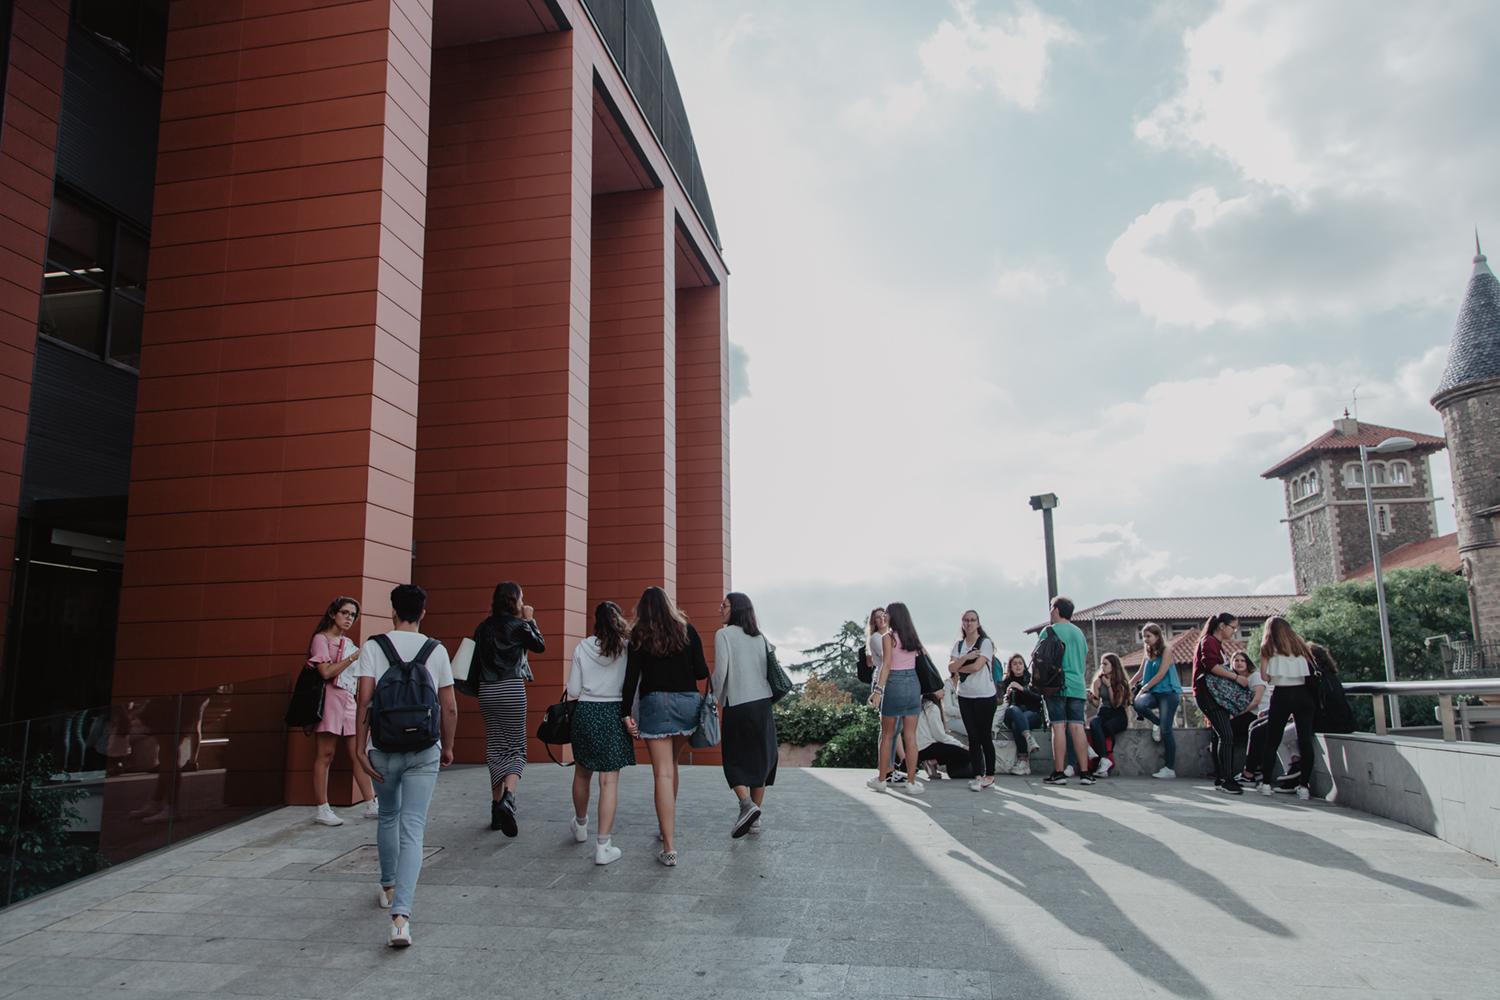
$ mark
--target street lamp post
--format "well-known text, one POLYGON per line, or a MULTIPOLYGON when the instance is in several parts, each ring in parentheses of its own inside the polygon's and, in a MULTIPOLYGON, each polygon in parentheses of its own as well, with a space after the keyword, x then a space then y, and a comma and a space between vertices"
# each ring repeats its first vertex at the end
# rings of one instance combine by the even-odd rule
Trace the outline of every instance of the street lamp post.
POLYGON ((1033 495, 1028 500, 1033 510, 1041 511, 1043 516, 1044 539, 1048 594, 1049 603, 1058 593, 1052 510, 1059 504, 1056 494, 1049 493, 1040 495, 1033 495))
MULTIPOLYGON (((1359 445, 1362 478, 1365 495, 1372 556, 1372 567, 1376 590, 1378 615, 1385 675, 1388 683, 1396 680, 1388 614, 1383 583, 1376 515, 1368 459, 1369 454, 1382 455, 1406 451, 1415 447, 1415 441, 1402 435, 1385 439, 1372 448, 1365 445, 1359 445)), ((1390 697, 1391 717, 1394 728, 1399 729, 1402 723, 1398 698, 1393 693, 1390 697)))
POLYGON ((1097 637, 1097 618, 1102 617, 1116 617, 1121 615, 1121 610, 1116 609, 1108 609, 1090 614, 1091 634, 1091 663, 1085 666, 1090 667, 1097 662, 1100 656, 1097 637))

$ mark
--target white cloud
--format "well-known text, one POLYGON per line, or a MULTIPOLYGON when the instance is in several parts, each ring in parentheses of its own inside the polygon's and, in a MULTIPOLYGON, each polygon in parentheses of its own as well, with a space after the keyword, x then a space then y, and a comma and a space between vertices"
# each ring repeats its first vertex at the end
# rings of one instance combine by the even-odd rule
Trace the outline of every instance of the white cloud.
POLYGON ((953 0, 951 18, 943 20, 917 49, 922 74, 912 81, 883 84, 878 96, 858 98, 849 108, 845 119, 857 127, 885 129, 907 127, 933 110, 937 101, 957 92, 993 95, 1004 104, 1034 112, 1040 104, 1054 46, 1076 42, 1078 37, 1065 21, 1045 14, 1029 3, 1016 3, 1010 11, 987 18, 980 15, 973 0, 953 0))
POLYGON ((1179 89, 1136 123, 1137 138, 1155 150, 1213 157, 1235 169, 1244 188, 1223 197, 1209 189, 1161 202, 1136 218, 1109 251, 1109 264, 1117 293, 1163 323, 1197 326, 1221 322, 1248 327, 1294 316, 1359 316, 1399 305, 1451 300, 1461 283, 1467 227, 1475 220, 1500 217, 1493 165, 1500 157, 1500 135, 1492 126, 1491 64, 1500 44, 1500 21, 1482 0, 1432 5, 1338 0, 1307 5, 1225 0, 1201 24, 1184 32, 1184 67, 1179 89))
POLYGON ((991 286, 995 294, 1002 301, 1018 302, 1042 300, 1063 284, 1064 276, 1060 269, 1052 265, 1044 264, 999 269, 991 286))

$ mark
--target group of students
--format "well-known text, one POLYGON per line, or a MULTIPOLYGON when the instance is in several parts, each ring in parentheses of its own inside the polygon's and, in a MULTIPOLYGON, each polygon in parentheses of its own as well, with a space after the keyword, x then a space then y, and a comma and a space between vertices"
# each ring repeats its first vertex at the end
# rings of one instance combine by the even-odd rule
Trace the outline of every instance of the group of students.
MULTIPOLYGON (((1009 774, 1030 775, 1030 756, 1040 748, 1031 730, 1049 726, 1054 767, 1042 783, 1062 786, 1073 776, 1088 786, 1112 770, 1111 742, 1130 725, 1129 711, 1151 724, 1152 739, 1162 745, 1163 765, 1151 775, 1162 780, 1176 778, 1175 721, 1184 693, 1160 624, 1142 626, 1142 666, 1129 678, 1119 655, 1103 653, 1091 684, 1085 684, 1088 639, 1071 620, 1075 605, 1067 597, 1055 597, 1031 661, 1017 652, 1000 669, 994 645, 972 609, 961 615, 959 637, 950 649, 945 683, 928 660, 906 604, 898 602, 870 612, 866 652, 872 675, 871 703, 881 715, 877 774, 866 783, 873 790, 923 794, 922 776, 970 777, 969 788, 978 793, 994 786, 997 763, 996 735, 1010 735, 1016 750, 1009 774), (1050 648, 1059 661, 1045 685, 1033 677, 1032 664, 1050 648), (950 695, 968 746, 952 735, 948 712, 950 695), (1092 719, 1086 717, 1090 701, 1097 706, 1092 719)), ((1229 655, 1224 645, 1239 627, 1235 616, 1224 612, 1206 621, 1194 651, 1192 693, 1208 724, 1216 789, 1240 795, 1248 782, 1269 796, 1276 789, 1309 799, 1315 715, 1321 703, 1319 678, 1337 671, 1328 649, 1302 640, 1282 616, 1268 618, 1256 662, 1246 650, 1229 655), (1273 783, 1288 720, 1295 720, 1296 757, 1284 763, 1280 780, 1273 783), (1244 768, 1237 773, 1233 766, 1237 734, 1248 742, 1244 768)))
MULTIPOLYGON (((477 697, 485 729, 485 753, 491 790, 490 828, 514 838, 519 832, 517 793, 526 762, 526 682, 533 680, 528 654, 545 652, 545 640, 518 584, 504 581, 494 589, 491 612, 476 628, 468 676, 456 682, 451 658, 441 643, 420 633, 428 596, 420 586, 405 584, 391 591, 392 630, 356 646, 349 636, 361 614, 358 600, 340 596, 330 604, 310 639, 308 663, 324 676, 322 721, 315 728, 314 796, 320 800, 312 821, 333 827, 344 823, 328 803, 328 773, 337 743, 347 741, 366 818, 378 818, 379 905, 391 912, 390 947, 411 945, 410 911, 420 866, 428 810, 439 771, 453 762, 458 715, 455 690, 477 697)), ((616 603, 603 601, 594 609, 593 632, 574 649, 566 680, 566 699, 573 700, 571 741, 574 757, 572 837, 587 843, 589 804, 596 774, 600 791, 593 863, 607 866, 620 858, 622 851, 611 843, 621 770, 635 764, 634 738, 645 742, 651 763, 660 865, 677 866, 675 809, 679 783, 678 759, 708 715, 716 719, 724 774, 739 803, 729 834, 736 838, 760 833, 765 789, 775 783, 778 745, 768 675, 775 651, 759 628, 752 602, 744 593, 729 592, 720 603, 714 667, 709 669, 699 633, 662 588, 647 587, 628 622, 616 603)))

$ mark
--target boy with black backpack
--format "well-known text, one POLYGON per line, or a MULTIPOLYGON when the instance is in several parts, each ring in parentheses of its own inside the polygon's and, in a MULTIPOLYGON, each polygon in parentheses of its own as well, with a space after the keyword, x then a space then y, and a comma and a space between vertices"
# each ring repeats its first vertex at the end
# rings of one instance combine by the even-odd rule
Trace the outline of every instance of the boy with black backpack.
POLYGON ((425 826, 439 768, 452 764, 458 717, 451 663, 445 647, 418 631, 426 609, 426 592, 419 586, 405 583, 391 592, 393 630, 365 641, 353 671, 358 683, 356 762, 372 779, 380 808, 377 840, 381 872, 379 904, 390 909, 392 924, 387 944, 399 948, 412 944, 410 928, 411 903, 422 862, 425 826))

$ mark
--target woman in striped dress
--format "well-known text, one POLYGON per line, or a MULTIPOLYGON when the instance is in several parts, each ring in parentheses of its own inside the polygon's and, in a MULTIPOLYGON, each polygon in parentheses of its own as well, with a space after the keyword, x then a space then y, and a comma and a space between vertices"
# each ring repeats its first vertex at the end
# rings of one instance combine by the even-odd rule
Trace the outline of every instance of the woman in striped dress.
POLYGON ((471 668, 477 678, 478 698, 485 727, 486 758, 492 790, 491 827, 512 838, 518 834, 516 792, 526 761, 526 682, 533 679, 527 654, 545 652, 545 642, 535 622, 532 607, 524 603, 522 588, 515 582, 501 582, 494 590, 491 615, 479 624, 473 637, 476 647, 471 668))

